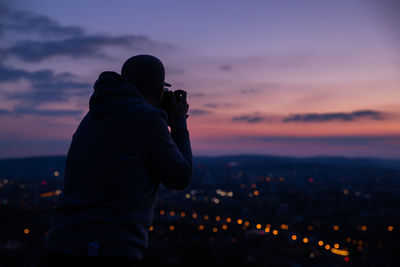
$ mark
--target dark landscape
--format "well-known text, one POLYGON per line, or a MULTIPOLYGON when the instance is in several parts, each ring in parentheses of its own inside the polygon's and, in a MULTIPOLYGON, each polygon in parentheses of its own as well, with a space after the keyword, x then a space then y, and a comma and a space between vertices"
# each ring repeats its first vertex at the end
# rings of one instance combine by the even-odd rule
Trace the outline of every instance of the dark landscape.
MULTIPOLYGON (((161 186, 158 196, 158 203, 153 223, 149 229, 149 247, 142 262, 143 266, 163 265, 200 266, 215 264, 221 265, 274 266, 399 266, 400 256, 398 252, 400 219, 398 208, 400 204, 400 161, 368 158, 315 157, 309 158, 297 158, 247 155, 216 157, 194 157, 195 166, 193 179, 189 187, 182 191, 170 191, 161 186)), ((57 200, 62 194, 65 156, 6 159, 0 160, 0 266, 44 266, 44 238, 51 225, 52 212, 57 200)))

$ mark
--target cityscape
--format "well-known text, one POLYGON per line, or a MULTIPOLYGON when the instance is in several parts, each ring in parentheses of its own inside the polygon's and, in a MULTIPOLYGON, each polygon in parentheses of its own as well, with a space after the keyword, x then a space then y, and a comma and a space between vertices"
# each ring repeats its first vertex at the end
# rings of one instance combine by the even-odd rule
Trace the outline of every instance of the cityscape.
MULTIPOLYGON (((158 202, 153 222, 149 229, 149 245, 141 262, 142 266, 165 265, 180 265, 201 266, 213 264, 226 265, 265 266, 398 266, 400 259, 398 252, 400 217, 398 210, 400 202, 400 162, 395 160, 365 159, 330 157, 298 158, 242 155, 218 157, 195 157, 193 178, 189 187, 181 191, 169 190, 161 186, 158 195, 158 202)), ((33 157, 28 158, 0 160, 0 207, 2 215, 0 249, 1 266, 43 266, 45 261, 44 254, 44 239, 52 221, 52 212, 58 198, 62 196, 65 157, 33 157)))

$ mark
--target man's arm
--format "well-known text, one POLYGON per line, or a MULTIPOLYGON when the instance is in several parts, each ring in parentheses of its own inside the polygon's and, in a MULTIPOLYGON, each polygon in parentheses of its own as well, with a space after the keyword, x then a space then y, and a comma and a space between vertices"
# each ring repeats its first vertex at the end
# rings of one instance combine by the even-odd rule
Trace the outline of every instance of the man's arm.
POLYGON ((165 114, 164 112, 160 111, 150 119, 148 131, 150 140, 148 150, 148 159, 150 171, 152 175, 160 180, 163 185, 170 189, 182 190, 187 187, 192 177, 193 161, 191 146, 186 121, 186 115, 180 114, 176 114, 170 118, 171 122, 171 133, 169 132, 165 114))

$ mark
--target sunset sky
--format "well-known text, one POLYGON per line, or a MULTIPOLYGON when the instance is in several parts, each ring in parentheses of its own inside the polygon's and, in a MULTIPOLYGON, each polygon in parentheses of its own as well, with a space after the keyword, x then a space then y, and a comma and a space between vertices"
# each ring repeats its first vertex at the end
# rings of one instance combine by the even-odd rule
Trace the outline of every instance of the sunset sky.
POLYGON ((102 71, 109 70, 119 72, 124 61, 131 56, 144 53, 158 56, 166 67, 166 80, 176 89, 186 89, 190 106, 188 124, 194 155, 260 154, 294 156, 311 156, 320 155, 400 158, 400 0, 347 0, 325 1, 315 0, 293 1, 285 0, 263 1, 94 1, 14 0, 2 2, 0 6, 0 158, 48 155, 65 155, 77 126, 88 110, 88 101, 93 89, 93 84, 102 71))

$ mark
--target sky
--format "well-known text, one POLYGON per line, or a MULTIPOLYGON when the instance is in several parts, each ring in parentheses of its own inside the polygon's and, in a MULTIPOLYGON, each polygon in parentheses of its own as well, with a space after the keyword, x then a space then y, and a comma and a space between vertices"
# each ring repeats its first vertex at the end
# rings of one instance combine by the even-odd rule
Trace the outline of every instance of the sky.
POLYGON ((151 54, 161 59, 166 68, 166 79, 174 88, 188 91, 189 112, 188 125, 194 155, 258 154, 303 157, 324 155, 331 156, 400 158, 400 18, 400 2, 393 0, 348 0, 326 1, 315 0, 237 1, 104 1, 4 0, 0 7, 0 158, 52 155, 66 155, 73 133, 88 110, 88 103, 94 83, 102 71, 119 71, 126 59, 137 54, 151 54))

